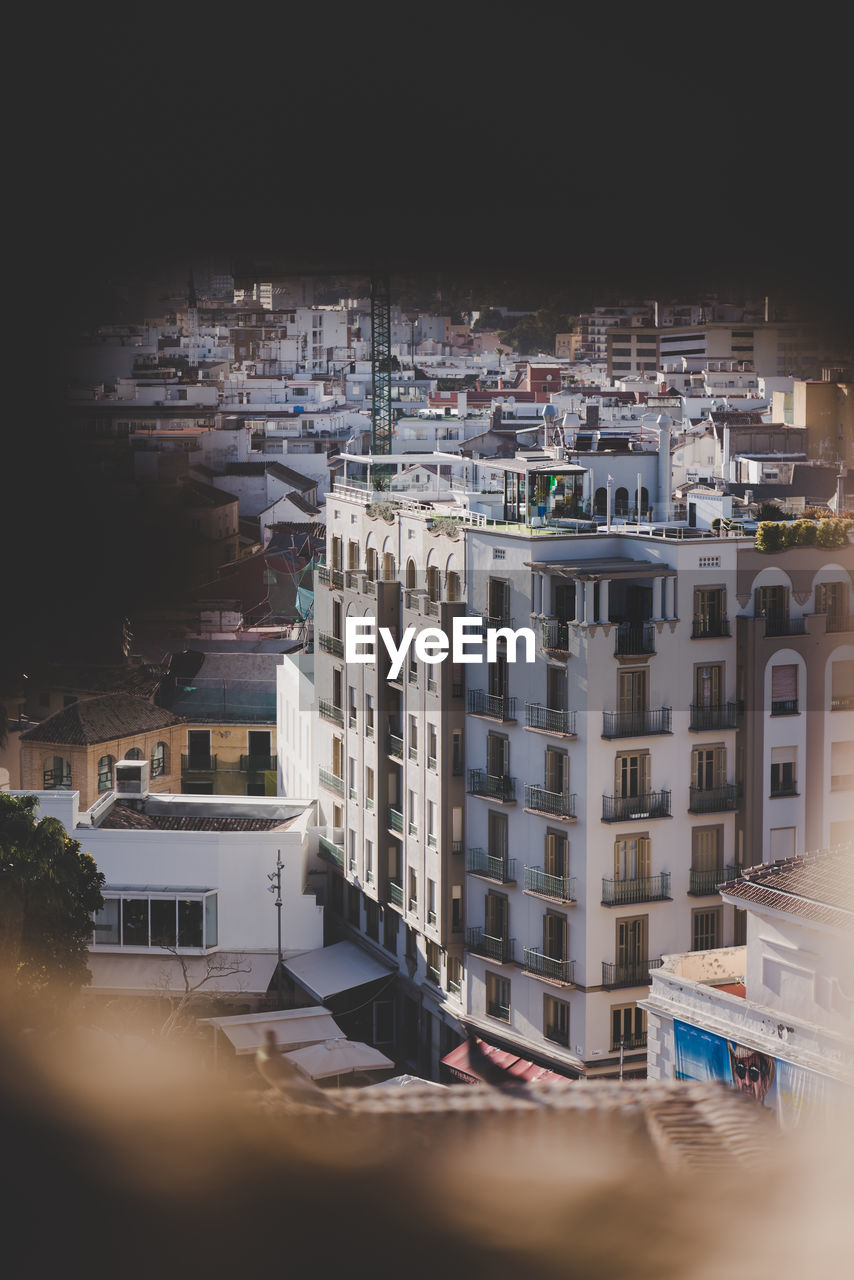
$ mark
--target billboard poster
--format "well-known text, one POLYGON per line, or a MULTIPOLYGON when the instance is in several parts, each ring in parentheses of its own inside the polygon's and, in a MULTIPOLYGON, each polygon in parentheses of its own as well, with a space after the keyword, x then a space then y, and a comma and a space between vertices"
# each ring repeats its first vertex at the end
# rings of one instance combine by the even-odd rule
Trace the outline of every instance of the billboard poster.
POLYGON ((829 1119, 843 1087, 837 1080, 785 1060, 763 1053, 717 1034, 674 1019, 676 1062, 675 1074, 677 1079, 705 1081, 719 1080, 740 1091, 747 1092, 759 1103, 773 1112, 782 1129, 795 1129, 801 1122, 825 1122, 829 1119))

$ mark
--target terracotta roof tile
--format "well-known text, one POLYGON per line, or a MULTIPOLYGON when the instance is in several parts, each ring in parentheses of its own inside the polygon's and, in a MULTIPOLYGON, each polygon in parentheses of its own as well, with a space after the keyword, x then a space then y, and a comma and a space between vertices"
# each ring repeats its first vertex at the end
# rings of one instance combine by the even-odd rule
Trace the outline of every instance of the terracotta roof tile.
POLYGON ((43 721, 35 728, 21 735, 22 740, 63 745, 83 745, 111 741, 182 723, 183 718, 157 706, 143 698, 124 693, 112 693, 76 702, 43 721))

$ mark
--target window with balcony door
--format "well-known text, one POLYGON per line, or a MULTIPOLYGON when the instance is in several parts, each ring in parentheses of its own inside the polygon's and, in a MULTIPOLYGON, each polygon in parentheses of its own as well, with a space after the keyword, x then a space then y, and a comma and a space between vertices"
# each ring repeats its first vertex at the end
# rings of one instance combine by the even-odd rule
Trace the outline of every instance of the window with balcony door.
POLYGON ((817 584, 815 591, 815 612, 828 614, 834 617, 844 617, 849 612, 849 589, 847 584, 839 582, 817 584))
POLYGON ((623 753, 617 755, 615 767, 615 793, 620 799, 645 795, 650 793, 651 759, 649 752, 623 753))
POLYGON ((487 617, 493 624, 508 621, 509 617, 510 584, 503 579, 490 578, 488 582, 487 601, 487 617))
POLYGON ((337 600, 333 600, 332 607, 332 633, 333 637, 340 640, 343 636, 342 627, 342 606, 341 602, 337 600))
POLYGON ((551 793, 562 795, 569 791, 569 761, 567 753, 547 747, 545 754, 545 790, 551 793))
POLYGON ((567 708, 567 672, 565 667, 547 666, 547 685, 546 704, 548 709, 560 712, 565 712, 567 708))
POLYGON ((648 672, 644 670, 628 670, 618 672, 618 711, 621 716, 628 719, 641 716, 644 711, 648 709, 648 672))
POLYGON ((545 995, 543 1005, 543 1034, 544 1038, 567 1047, 569 1043, 570 1027, 570 1006, 567 1002, 558 1000, 551 996, 545 995))
POLYGON ((723 870, 723 838, 724 830, 722 826, 717 826, 696 827, 692 829, 692 849, 691 870, 701 877, 706 875, 715 876, 723 870))
POLYGON ((501 778, 509 776, 509 763, 510 747, 509 740, 506 736, 489 733, 487 737, 487 774, 492 777, 501 778))
POLYGON ((726 748, 719 745, 707 747, 694 748, 691 757, 691 766, 692 784, 698 791, 709 791, 717 789, 725 785, 726 777, 726 748))
POLYGON ((797 664, 781 664, 772 667, 771 678, 771 714, 776 716, 794 714, 798 712, 798 669, 797 664))
POLYGON ((754 616, 776 619, 784 619, 788 617, 789 607, 789 588, 781 585, 759 587, 754 590, 754 616))
POLYGON ((711 665, 700 665, 695 668, 695 703, 698 708, 708 710, 718 707, 721 701, 721 691, 723 687, 723 664, 713 664, 711 665))
POLYGON ((647 1032, 646 1011, 633 1004, 611 1007, 611 1051, 617 1051, 621 1048, 643 1048, 647 1041, 647 1032))
POLYGON ((488 853, 490 857, 500 859, 502 864, 506 864, 508 852, 508 821, 506 813, 490 810, 488 816, 488 853))
POLYGON ((568 875, 568 840, 565 834, 547 831, 545 837, 544 860, 544 870, 546 875, 562 879, 568 875))
POLYGON ((641 965, 648 957, 648 915, 618 919, 616 923, 616 962, 618 966, 631 968, 641 965))
POLYGON ((721 636, 724 632, 724 622, 726 618, 725 588, 695 588, 693 604, 693 637, 712 636, 721 636))
POLYGON ((436 566, 432 566, 427 569, 427 592, 429 600, 433 602, 439 601, 441 595, 439 570, 436 566))
POLYGON ((488 675, 488 688, 489 694, 495 697, 502 698, 506 696, 508 691, 508 679, 506 655, 499 653, 494 662, 489 664, 488 675))
POLYGON ((614 879, 618 881, 635 881, 649 878, 651 874, 651 841, 646 832, 624 836, 616 840, 614 847, 614 879))
POLYGON ((461 600, 460 578, 458 573, 454 571, 449 571, 447 575, 446 584, 447 600, 454 602, 461 600))
POLYGON ((486 1011, 487 1015, 509 1023, 510 1019, 510 1011, 511 985, 509 980, 497 974, 486 972, 486 1011))
POLYGON ((771 797, 793 796, 797 794, 797 747, 772 747, 770 773, 770 793, 771 797))
POLYGON ((568 959, 568 928, 566 916, 552 912, 546 912, 543 918, 543 954, 551 959, 562 961, 568 959))
POLYGON ((509 916, 509 904, 506 896, 489 892, 486 896, 484 902, 484 933, 489 937, 497 939, 507 939, 509 932, 508 926, 509 916))
POLYGON ((692 941, 691 950, 698 951, 717 949, 722 945, 722 907, 716 907, 709 909, 702 909, 692 912, 692 941))

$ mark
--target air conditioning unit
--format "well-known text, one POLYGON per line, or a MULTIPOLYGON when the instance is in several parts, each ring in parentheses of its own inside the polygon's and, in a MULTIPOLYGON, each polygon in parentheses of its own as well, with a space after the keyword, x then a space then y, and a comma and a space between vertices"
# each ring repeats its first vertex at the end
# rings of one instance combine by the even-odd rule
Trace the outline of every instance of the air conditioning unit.
POLYGON ((114 768, 114 785, 113 789, 118 799, 143 799, 149 794, 150 765, 148 761, 140 760, 126 759, 117 762, 114 768))

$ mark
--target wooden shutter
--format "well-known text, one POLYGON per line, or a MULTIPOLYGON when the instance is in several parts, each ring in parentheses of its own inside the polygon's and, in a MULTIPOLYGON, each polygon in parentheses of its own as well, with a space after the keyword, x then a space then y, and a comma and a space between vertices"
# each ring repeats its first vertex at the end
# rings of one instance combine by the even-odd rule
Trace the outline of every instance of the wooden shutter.
POLYGON ((565 917, 548 912, 544 917, 543 928, 543 940, 544 954, 554 959, 566 959, 567 922, 565 917))
POLYGON ((772 688, 771 693, 772 701, 795 701, 797 697, 797 664, 777 665, 772 668, 772 688))

